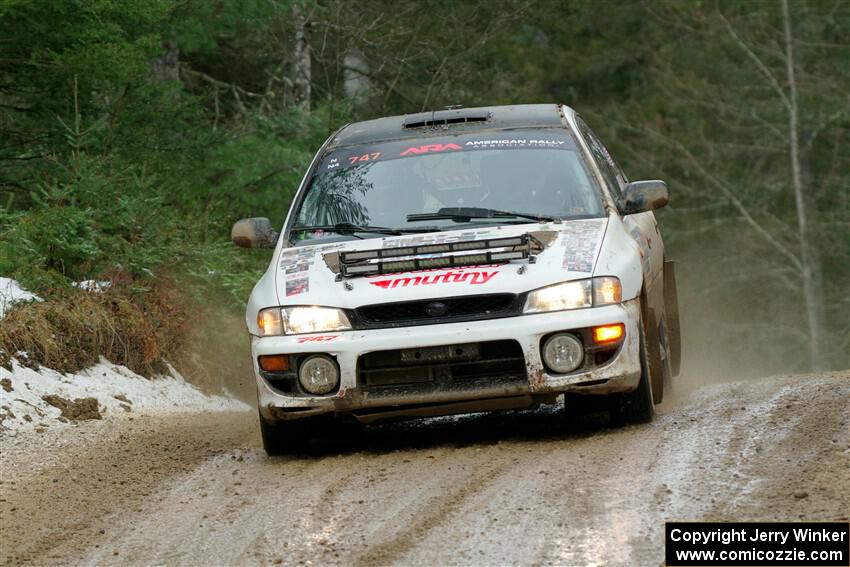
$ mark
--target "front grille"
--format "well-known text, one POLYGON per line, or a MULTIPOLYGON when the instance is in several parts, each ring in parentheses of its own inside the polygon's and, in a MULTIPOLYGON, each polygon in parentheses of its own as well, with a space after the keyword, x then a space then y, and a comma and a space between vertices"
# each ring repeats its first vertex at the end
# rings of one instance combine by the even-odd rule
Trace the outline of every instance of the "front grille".
POLYGON ((356 318, 363 327, 371 327, 438 324, 442 323, 494 318, 511 316, 519 313, 516 294, 490 294, 379 304, 361 307, 355 310, 356 318))
POLYGON ((414 385, 429 388, 454 388, 477 380, 514 379, 522 384, 527 381, 524 354, 519 344, 515 339, 430 347, 370 352, 359 357, 358 364, 358 386, 365 389, 375 389, 414 385))

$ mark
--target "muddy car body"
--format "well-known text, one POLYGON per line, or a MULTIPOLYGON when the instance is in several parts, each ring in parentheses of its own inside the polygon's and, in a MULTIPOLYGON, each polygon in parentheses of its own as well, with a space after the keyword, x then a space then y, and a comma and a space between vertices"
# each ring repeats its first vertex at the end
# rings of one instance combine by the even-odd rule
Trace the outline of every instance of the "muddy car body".
POLYGON ((614 418, 626 422, 647 421, 662 396, 664 381, 679 370, 678 320, 672 264, 665 260, 663 242, 652 210, 665 206, 668 192, 662 181, 629 182, 607 149, 570 107, 554 105, 517 106, 446 110, 353 123, 334 133, 316 155, 297 192, 280 233, 265 218, 245 219, 233 226, 233 241, 242 246, 275 247, 270 266, 251 293, 246 316, 257 383, 260 418, 266 450, 274 454, 295 447, 316 430, 345 426, 346 421, 369 423, 383 420, 536 406, 564 395, 568 414, 602 401, 614 418))

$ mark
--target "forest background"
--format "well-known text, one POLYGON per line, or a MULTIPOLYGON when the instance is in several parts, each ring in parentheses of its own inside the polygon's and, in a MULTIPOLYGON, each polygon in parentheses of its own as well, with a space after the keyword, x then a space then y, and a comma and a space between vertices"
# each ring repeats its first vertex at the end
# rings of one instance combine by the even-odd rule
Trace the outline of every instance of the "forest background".
POLYGON ((15 306, 0 323, 0 359, 25 351, 28 362, 66 370, 83 368, 103 356, 151 376, 171 362, 197 383, 251 382, 243 310, 250 289, 269 261, 269 251, 239 251, 229 241, 230 226, 242 216, 267 216, 279 225, 313 153, 332 131, 350 121, 457 105, 557 102, 573 106, 601 136, 632 179, 666 179, 672 203, 659 215, 670 258, 677 262, 687 374, 740 377, 850 367, 850 0, 678 1, 478 0, 421 2, 313 0, 0 0, 0 276, 13 278, 46 301, 15 306), (94 294, 82 281, 111 282, 108 290, 94 294))

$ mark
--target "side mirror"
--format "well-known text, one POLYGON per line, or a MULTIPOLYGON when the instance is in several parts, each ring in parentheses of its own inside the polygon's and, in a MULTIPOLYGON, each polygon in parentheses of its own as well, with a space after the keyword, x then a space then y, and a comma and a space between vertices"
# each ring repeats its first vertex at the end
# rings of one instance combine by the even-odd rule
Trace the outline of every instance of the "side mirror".
POLYGON ((232 227, 231 236, 232 242, 238 246, 245 248, 275 248, 279 235, 274 229, 268 218, 261 217, 259 218, 252 218, 242 219, 236 222, 232 227))
POLYGON ((622 215, 627 215, 655 210, 664 207, 668 202, 669 196, 667 186, 665 182, 660 180, 647 180, 645 181, 637 181, 629 183, 624 189, 619 204, 619 210, 622 215))

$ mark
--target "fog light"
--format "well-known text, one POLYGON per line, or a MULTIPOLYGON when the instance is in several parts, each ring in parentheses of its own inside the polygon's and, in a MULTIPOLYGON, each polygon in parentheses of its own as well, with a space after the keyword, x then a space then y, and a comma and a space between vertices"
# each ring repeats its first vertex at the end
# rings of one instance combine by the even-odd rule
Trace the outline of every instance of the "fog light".
POLYGON ((312 355, 302 362, 299 369, 299 382, 306 391, 312 394, 319 395, 326 394, 335 389, 339 380, 339 372, 336 364, 331 358, 326 355, 312 355))
POLYGON ((543 359, 548 368, 557 373, 567 373, 573 371, 582 364, 584 356, 584 351, 582 343, 573 335, 566 333, 562 333, 551 336, 544 344, 543 351, 543 359))

